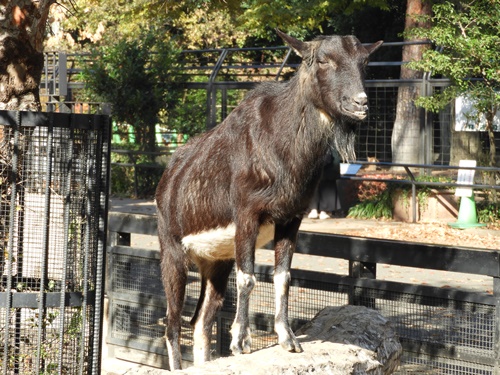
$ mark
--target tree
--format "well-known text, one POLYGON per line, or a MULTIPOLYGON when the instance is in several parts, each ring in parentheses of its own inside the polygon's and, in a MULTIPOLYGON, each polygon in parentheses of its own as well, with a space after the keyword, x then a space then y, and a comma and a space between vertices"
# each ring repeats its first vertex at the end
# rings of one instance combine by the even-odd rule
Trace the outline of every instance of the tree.
POLYGON ((57 0, 0 0, 0 88, 0 109, 40 110, 39 86, 44 62, 43 55, 44 40, 46 35, 46 25, 50 8, 57 0))
MULTIPOLYGON (((392 152, 392 161, 395 163, 423 163, 421 151, 421 130, 420 112, 415 103, 420 94, 420 90, 418 86, 413 86, 408 85, 399 87, 395 121, 391 140, 392 152)), ((428 17, 431 15, 431 0, 407 0, 405 27, 405 34, 409 35, 414 28, 425 29, 430 25, 428 17)), ((403 48, 402 61, 407 62, 419 60, 428 46, 416 43, 416 45, 405 45, 403 48)), ((422 72, 403 65, 401 69, 400 79, 404 80, 422 79, 422 72)))
POLYGON ((58 49, 83 51, 113 40, 123 39, 132 40, 137 38, 142 31, 151 27, 155 27, 159 29, 167 23, 168 15, 167 7, 164 0, 133 0, 127 1, 105 0, 71 0, 73 7, 70 17, 58 14, 51 14, 55 25, 50 41, 51 46, 58 49))
POLYGON ((416 103, 431 111, 437 111, 449 104, 458 96, 464 95, 472 102, 477 114, 474 118, 476 129, 480 129, 480 123, 484 122, 489 140, 489 165, 494 167, 496 160, 496 152, 494 132, 494 120, 500 106, 500 4, 497 0, 464 0, 460 1, 447 1, 433 6, 434 15, 426 18, 432 22, 432 27, 428 29, 418 28, 413 30, 411 34, 421 38, 426 38, 441 48, 438 50, 428 50, 423 56, 422 60, 411 64, 413 68, 444 76, 451 80, 451 86, 429 97, 419 99, 416 103))
POLYGON ((69 40, 80 48, 84 44, 94 43, 104 34, 109 33, 122 37, 127 35, 132 38, 137 34, 137 30, 154 25, 169 28, 169 34, 174 37, 183 49, 192 49, 255 46, 262 43, 279 42, 274 29, 278 27, 298 37, 307 37, 321 33, 331 25, 332 20, 341 15, 353 14, 358 10, 373 7, 388 10, 392 4, 400 0, 364 0, 360 1, 342 0, 325 1, 321 0, 298 1, 278 0, 216 0, 212 1, 200 0, 131 0, 126 2, 111 0, 74 0, 77 15, 63 22, 57 36, 60 41, 69 40))
POLYGON ((91 100, 111 103, 113 117, 120 123, 124 123, 134 126, 136 141, 142 151, 155 151, 155 126, 159 122, 160 112, 170 106, 175 97, 175 92, 171 86, 176 82, 174 73, 178 51, 171 42, 159 39, 160 32, 149 29, 141 32, 132 41, 125 38, 117 39, 114 44, 109 41, 93 51, 91 65, 87 66, 83 74, 86 85, 86 91, 91 100))
MULTIPOLYGON (((50 8, 57 0, 0 0, 0 110, 24 110, 39 111, 41 107, 39 92, 39 86, 44 63, 43 52, 44 41, 46 34, 46 25, 50 8)), ((0 214, 0 253, 3 258, 6 251, 8 238, 9 212, 9 200, 12 165, 12 146, 9 128, 0 127, 0 214)), ((3 261, 0 261, 0 275, 3 269, 3 261)), ((19 166, 23 163, 18 160, 19 166)))

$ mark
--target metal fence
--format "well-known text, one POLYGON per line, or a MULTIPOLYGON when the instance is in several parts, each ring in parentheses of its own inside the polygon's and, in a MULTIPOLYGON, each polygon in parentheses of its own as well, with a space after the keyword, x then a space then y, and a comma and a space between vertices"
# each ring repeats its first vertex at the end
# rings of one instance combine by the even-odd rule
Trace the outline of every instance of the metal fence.
MULTIPOLYGON (((298 66, 299 61, 288 47, 269 47, 265 48, 251 48, 183 51, 179 57, 179 83, 176 89, 182 92, 181 99, 170 111, 178 124, 189 124, 196 128, 211 128, 221 122, 241 100, 246 92, 262 81, 287 79, 298 66)), ((402 80, 394 77, 399 77, 401 50, 407 42, 385 43, 369 64, 366 85, 370 111, 367 119, 358 125, 356 152, 358 160, 377 160, 381 162, 392 162, 391 140, 396 114, 398 91, 408 87, 417 87, 422 95, 427 95, 448 85, 449 81, 445 79, 433 79, 427 74, 416 80, 402 80)), ((152 157, 134 148, 133 127, 122 125, 114 127, 114 139, 118 140, 113 146, 113 175, 115 180, 119 181, 117 193, 142 196, 153 191, 169 156, 186 138, 170 129, 165 125, 157 125, 157 156, 152 157), (130 158, 123 160, 125 149, 130 158)), ((84 86, 77 76, 87 62, 84 55, 57 53, 46 53, 44 73, 41 88, 47 110, 78 113, 110 113, 110 108, 100 103, 77 103, 78 93, 84 86)), ((455 108, 450 106, 435 114, 420 109, 420 130, 414 142, 420 144, 421 156, 420 164, 458 165, 458 160, 465 158, 458 154, 460 147, 452 147, 455 121, 455 108)), ((469 132, 469 136, 477 143, 478 153, 487 152, 487 132, 469 132)), ((496 131, 496 143, 500 148, 500 132, 496 131)))
MULTIPOLYGON (((342 259, 349 261, 349 276, 292 269, 289 318, 295 330, 326 306, 350 304, 361 305, 377 309, 394 324, 404 348, 402 365, 397 374, 464 374, 498 375, 500 371, 500 282, 500 250, 470 249, 306 232, 300 232, 296 253, 342 259), (493 279, 493 295, 413 284, 376 280, 378 263, 489 276, 493 279)), ((167 366, 163 321, 166 305, 161 283, 158 249, 130 248, 131 235, 156 235, 156 220, 154 216, 112 213, 109 220, 110 240, 108 249, 109 269, 106 288, 109 299, 109 330, 107 341, 113 347, 116 357, 161 366, 167 366)), ((251 311, 251 324, 253 332, 253 350, 277 343, 273 330, 274 308, 274 294, 271 266, 256 265, 257 284, 252 294, 251 311)), ((230 327, 234 318, 236 299, 235 278, 232 274, 223 308, 216 321, 212 346, 215 355, 229 355, 230 327)), ((192 330, 188 323, 197 301, 200 285, 197 274, 193 271, 189 275, 182 338, 183 359, 191 361, 192 330)))
POLYGON ((0 338, 0 358, 2 374, 96 374, 100 372, 100 361, 103 289, 103 267, 107 226, 107 207, 109 183, 110 123, 109 116, 0 111, 0 187, 1 191, 0 210, 0 338))

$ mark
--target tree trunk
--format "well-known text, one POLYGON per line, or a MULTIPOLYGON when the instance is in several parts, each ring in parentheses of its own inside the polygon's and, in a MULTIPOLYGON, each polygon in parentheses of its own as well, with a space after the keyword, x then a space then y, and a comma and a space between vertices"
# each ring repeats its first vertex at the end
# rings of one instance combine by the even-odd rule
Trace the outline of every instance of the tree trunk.
MULTIPOLYGON (((489 142, 489 167, 495 167, 497 163, 496 158, 496 147, 494 129, 494 119, 496 115, 498 108, 497 106, 493 106, 490 111, 486 113, 486 120, 487 124, 486 128, 488 136, 489 142)), ((486 182, 491 185, 496 185, 497 176, 495 172, 491 172, 486 174, 486 182)), ((493 189, 492 192, 492 201, 496 203, 498 198, 497 190, 493 189)))
MULTIPOLYGON (((420 87, 403 86, 398 89, 398 99, 396 113, 396 119, 394 125, 391 142, 392 150, 392 161, 395 163, 419 163, 423 162, 423 152, 421 145, 422 134, 423 130, 421 118, 422 118, 422 109, 416 107, 414 101, 420 94, 420 87)), ((416 27, 429 27, 430 23, 425 23, 415 18, 415 16, 427 15, 431 16, 432 4, 431 0, 407 0, 406 18, 405 25, 405 33, 416 27)), ((407 62, 421 59, 423 53, 428 45, 408 45, 403 47, 402 58, 402 62, 407 62)), ((402 66, 400 77, 403 80, 422 79, 422 73, 402 66)))
POLYGON ((460 160, 477 159, 481 152, 482 148, 480 136, 480 133, 476 131, 468 131, 456 130, 453 126, 451 129, 451 146, 450 165, 459 165, 460 160))
POLYGON ((491 110, 486 113, 486 121, 487 123, 486 128, 488 136, 489 142, 489 166, 494 167, 496 166, 496 149, 494 129, 494 119, 497 112, 497 106, 491 108, 491 110))
POLYGON ((33 110, 37 111, 41 109, 39 93, 39 87, 43 66, 43 44, 46 32, 46 24, 50 7, 56 0, 42 0, 38 1, 30 0, 1 0, 0 14, 0 109, 21 110, 33 110))
MULTIPOLYGON (((39 87, 44 64, 43 51, 43 45, 46 29, 46 24, 50 7, 56 0, 0 0, 0 110, 22 110, 39 111, 41 107, 39 92, 39 87)), ((0 215, 0 252, 3 258, 7 248, 9 219, 10 194, 12 163, 11 158, 12 154, 11 129, 0 124, 0 215)), ((3 259, 0 263, 0 276, 3 272, 3 259)), ((22 166, 22 160, 18 160, 18 164, 22 166)))

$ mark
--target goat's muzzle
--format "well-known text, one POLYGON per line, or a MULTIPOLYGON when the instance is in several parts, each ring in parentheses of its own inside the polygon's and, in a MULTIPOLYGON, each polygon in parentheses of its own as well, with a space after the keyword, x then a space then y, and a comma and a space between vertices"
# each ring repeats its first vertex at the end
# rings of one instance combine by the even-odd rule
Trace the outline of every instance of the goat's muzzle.
POLYGON ((368 101, 367 96, 365 92, 361 92, 356 95, 350 98, 344 98, 342 105, 342 111, 348 116, 359 120, 363 120, 367 117, 368 105, 367 106, 368 101))

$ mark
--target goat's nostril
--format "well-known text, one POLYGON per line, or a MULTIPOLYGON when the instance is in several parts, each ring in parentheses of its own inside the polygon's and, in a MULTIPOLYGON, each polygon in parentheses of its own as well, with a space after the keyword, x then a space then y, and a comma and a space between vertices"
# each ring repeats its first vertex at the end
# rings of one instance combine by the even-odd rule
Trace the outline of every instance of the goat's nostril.
POLYGON ((362 92, 354 96, 353 99, 354 103, 355 103, 360 106, 364 106, 366 105, 368 101, 366 93, 362 92))

